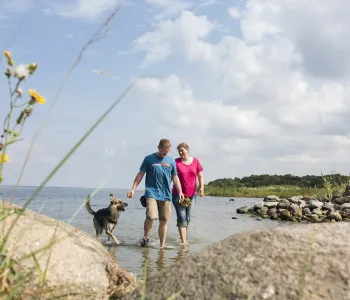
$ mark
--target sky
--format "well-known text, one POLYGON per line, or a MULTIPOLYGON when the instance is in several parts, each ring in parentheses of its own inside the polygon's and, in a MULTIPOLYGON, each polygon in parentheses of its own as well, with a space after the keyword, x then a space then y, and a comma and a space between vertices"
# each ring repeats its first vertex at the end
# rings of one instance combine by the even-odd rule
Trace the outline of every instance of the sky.
MULTIPOLYGON (((333 171, 349 175, 350 125, 349 82, 350 78, 350 2, 342 0, 325 1, 313 0, 221 0, 124 0, 0 0, 0 49, 10 51, 17 64, 36 62, 39 66, 35 74, 24 82, 23 89, 34 88, 46 98, 46 105, 36 106, 23 131, 23 140, 8 148, 9 161, 5 166, 3 183, 11 185, 17 182, 26 156, 33 142, 34 134, 39 132, 20 182, 21 185, 39 185, 86 131, 126 89, 131 82, 136 82, 133 88, 50 181, 47 186, 130 188, 145 155, 156 152, 160 138, 169 138, 172 144, 171 157, 178 157, 176 146, 183 141, 189 145, 191 155, 199 159, 204 169, 205 184, 215 179, 248 176, 252 174, 273 174, 316 175, 333 171), (110 24, 104 38, 89 45, 57 100, 54 99, 66 75, 82 48, 111 13, 120 4, 120 9, 110 24)), ((5 75, 0 78, 0 120, 4 119, 8 109, 8 87, 5 75)), ((4 71, 6 61, 2 55, 0 61, 1 75, 4 71)))

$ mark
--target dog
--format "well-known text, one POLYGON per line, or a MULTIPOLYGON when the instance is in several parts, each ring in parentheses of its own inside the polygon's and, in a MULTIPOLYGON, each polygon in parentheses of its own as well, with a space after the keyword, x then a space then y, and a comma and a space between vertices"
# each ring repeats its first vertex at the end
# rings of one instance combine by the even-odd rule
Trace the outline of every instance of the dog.
POLYGON ((128 204, 118 199, 112 194, 110 194, 110 204, 108 207, 101 209, 97 211, 93 211, 90 205, 91 196, 90 195, 87 197, 85 205, 87 210, 90 214, 94 216, 93 221, 96 233, 96 238, 100 237, 104 230, 108 237, 108 241, 111 237, 118 246, 120 243, 116 236, 112 232, 116 226, 118 221, 120 211, 124 211, 128 204))

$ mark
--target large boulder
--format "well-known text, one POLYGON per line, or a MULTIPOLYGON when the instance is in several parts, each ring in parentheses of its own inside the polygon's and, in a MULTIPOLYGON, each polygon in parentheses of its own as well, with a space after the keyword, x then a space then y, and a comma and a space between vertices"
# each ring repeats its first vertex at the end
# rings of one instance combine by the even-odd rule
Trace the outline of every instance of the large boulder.
MULTIPOLYGON (((50 299, 54 298, 75 299, 108 299, 112 297, 122 297, 132 292, 137 286, 137 281, 133 275, 120 268, 116 260, 104 246, 91 235, 67 224, 30 210, 25 210, 11 232, 5 247, 6 253, 19 263, 17 267, 20 274, 25 275, 28 279, 22 287, 22 294, 19 299, 33 298, 50 299), (43 282, 42 277, 46 268, 46 280, 42 289, 41 285, 43 282)), ((2 213, 7 212, 12 213, 0 223, 7 233, 11 224, 18 215, 19 206, 14 205, 1 200, 0 204, 2 213)))
MULTIPOLYGON (((150 278, 147 283, 147 299, 165 299, 182 291, 176 299, 208 299, 212 300, 227 299, 255 299, 286 300, 307 299, 311 300, 322 299, 346 300, 350 299, 350 240, 349 236, 350 224, 346 223, 340 223, 328 224, 316 224, 280 227, 275 229, 257 231, 234 235, 187 257, 150 278)), ((125 299, 139 299, 139 294, 135 294, 125 299)))

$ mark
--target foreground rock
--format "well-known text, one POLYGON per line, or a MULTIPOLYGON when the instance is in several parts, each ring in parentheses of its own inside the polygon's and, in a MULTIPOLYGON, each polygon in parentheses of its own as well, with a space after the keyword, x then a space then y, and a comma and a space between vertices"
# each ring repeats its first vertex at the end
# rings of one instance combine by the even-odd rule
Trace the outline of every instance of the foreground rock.
MULTIPOLYGON (((147 283, 147 299, 165 299, 184 289, 176 299, 206 299, 210 300, 229 299, 251 299, 290 300, 309 299, 346 300, 350 299, 350 223, 337 223, 335 224, 313 224, 306 226, 283 227, 271 230, 265 230, 234 235, 184 259, 151 277, 147 283)), ((125 299, 139 299, 139 295, 135 295, 125 299)))
POLYGON ((309 223, 326 222, 350 221, 350 196, 334 196, 331 200, 325 197, 318 199, 306 196, 296 196, 286 199, 281 199, 277 196, 272 195, 264 198, 264 200, 256 203, 250 209, 246 206, 237 208, 236 212, 241 214, 248 213, 258 216, 260 218, 268 218, 276 220, 284 220, 288 221, 309 223))
MULTIPOLYGON (((32 211, 26 210, 17 223, 9 237, 6 247, 7 252, 17 261, 26 256, 29 256, 21 261, 18 271, 21 275, 28 274, 28 279, 20 299, 37 298, 38 294, 43 294, 42 299, 62 298, 67 299, 108 299, 112 297, 122 297, 133 291, 137 285, 135 278, 130 274, 119 267, 117 262, 103 245, 89 234, 67 224, 32 211), (34 252, 42 273, 43 273, 49 260, 44 289, 39 288, 39 276, 36 269, 32 252, 34 252), (52 247, 46 247, 52 243, 52 247)), ((11 222, 18 214, 13 214, 2 221, 1 225, 5 224, 5 232, 7 232, 11 222)), ((5 209, 9 211, 20 207, 1 201, 1 210, 5 209)))

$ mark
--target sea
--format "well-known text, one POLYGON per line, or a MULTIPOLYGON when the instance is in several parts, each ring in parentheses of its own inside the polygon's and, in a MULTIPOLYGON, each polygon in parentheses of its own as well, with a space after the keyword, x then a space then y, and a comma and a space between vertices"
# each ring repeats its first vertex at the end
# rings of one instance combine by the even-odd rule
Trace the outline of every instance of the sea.
MULTIPOLYGON (((128 203, 126 211, 121 213, 117 227, 113 232, 122 243, 117 247, 104 233, 100 242, 112 253, 123 268, 132 273, 137 277, 143 277, 146 263, 147 261, 147 274, 150 275, 211 244, 226 238, 230 235, 259 229, 287 226, 283 223, 269 220, 259 220, 246 214, 236 214, 236 208, 246 205, 250 206, 263 199, 253 198, 235 198, 232 202, 230 197, 216 197, 208 196, 198 197, 194 206, 190 225, 188 231, 188 238, 189 244, 185 247, 181 245, 176 224, 176 215, 175 210, 172 206, 172 216, 168 226, 168 232, 165 250, 159 250, 158 221, 154 221, 150 236, 150 243, 148 247, 140 247, 140 241, 143 235, 143 227, 146 209, 139 202, 143 192, 136 192, 132 199, 126 198, 127 190, 111 189, 99 189, 91 200, 91 205, 94 211, 109 206, 109 194, 113 193, 116 197, 128 203)), ((88 188, 44 187, 29 205, 29 209, 70 224, 90 234, 95 237, 92 217, 87 211, 84 205, 86 197, 94 190, 88 188)), ((0 199, 13 200, 14 204, 23 205, 35 191, 36 187, 19 187, 14 195, 15 188, 6 186, 0 192, 0 199)))

